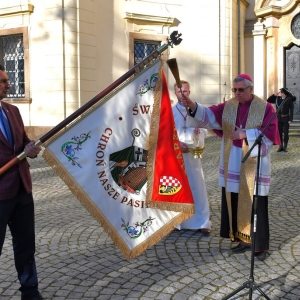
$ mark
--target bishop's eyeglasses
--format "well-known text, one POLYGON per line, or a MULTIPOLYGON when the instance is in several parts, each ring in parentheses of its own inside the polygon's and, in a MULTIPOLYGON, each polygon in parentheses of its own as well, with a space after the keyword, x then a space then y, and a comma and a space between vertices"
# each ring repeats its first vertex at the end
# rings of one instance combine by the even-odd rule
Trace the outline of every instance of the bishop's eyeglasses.
POLYGON ((237 91, 241 93, 245 91, 246 89, 250 87, 250 86, 245 87, 247 88, 232 88, 231 91, 235 93, 237 92, 237 91))

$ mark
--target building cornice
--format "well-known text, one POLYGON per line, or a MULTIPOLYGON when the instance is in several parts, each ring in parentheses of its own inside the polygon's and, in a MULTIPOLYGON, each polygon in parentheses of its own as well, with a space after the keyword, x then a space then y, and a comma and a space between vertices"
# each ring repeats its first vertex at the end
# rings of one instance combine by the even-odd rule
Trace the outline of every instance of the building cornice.
POLYGON ((127 2, 123 10, 122 17, 131 23, 136 23, 143 24, 143 23, 167 26, 171 26, 175 23, 180 21, 176 17, 178 14, 179 6, 167 5, 161 5, 157 3, 150 3, 139 1, 137 2, 127 2))
POLYGON ((172 25, 176 19, 176 18, 160 16, 149 15, 143 14, 134 13, 128 12, 124 12, 123 14, 123 18, 132 21, 145 21, 155 23, 163 24, 172 25))
POLYGON ((290 13, 300 4, 300 0, 293 0, 295 1, 290 1, 287 5, 281 6, 271 5, 263 7, 259 5, 259 1, 257 4, 254 11, 257 17, 259 18, 263 18, 269 16, 280 17, 283 15, 289 14, 290 13))
POLYGON ((245 5, 246 8, 247 6, 248 8, 249 4, 246 0, 241 0, 241 3, 245 5))
POLYGON ((33 12, 34 8, 35 7, 31 4, 23 4, 9 7, 5 7, 0 9, 0 17, 3 17, 9 15, 27 14, 31 14, 33 12))

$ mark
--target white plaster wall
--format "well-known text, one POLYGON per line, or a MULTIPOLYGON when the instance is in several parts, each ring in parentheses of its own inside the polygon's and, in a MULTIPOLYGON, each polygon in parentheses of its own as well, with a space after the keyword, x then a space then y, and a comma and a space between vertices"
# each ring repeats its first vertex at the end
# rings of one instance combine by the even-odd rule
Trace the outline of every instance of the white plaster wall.
POLYGON ((76 0, 58 0, 54 1, 44 0, 31 1, 34 6, 34 12, 30 17, 30 80, 32 103, 30 106, 30 121, 25 125, 37 126, 41 125, 46 126, 53 126, 59 123, 76 110, 96 94, 96 67, 95 8, 94 1, 89 0, 83 1, 79 1, 79 8, 76 0))
MULTIPOLYGON (((181 44, 168 49, 170 59, 176 56, 179 67, 181 78, 191 81, 192 98, 206 105, 222 102, 224 97, 229 98, 232 77, 236 75, 237 69, 237 8, 236 1, 228 0, 212 0, 208 1, 190 0, 127 0, 30 0, 35 9, 31 15, 7 16, 4 24, 0 22, 0 27, 9 27, 28 26, 29 34, 30 87, 32 104, 18 104, 26 125, 33 126, 55 126, 65 118, 108 86, 129 70, 129 32, 169 35, 173 30, 178 30, 182 35, 183 40, 181 44), (179 25, 170 28, 168 24, 163 25, 158 23, 141 22, 134 25, 124 18, 124 12, 127 5, 133 5, 135 13, 150 14, 160 17, 175 18, 180 21, 179 25)), ((173 76, 169 71, 168 78, 171 95, 173 99, 173 76)), ((29 2, 24 0, 10 0, 21 4, 29 2)))
MULTIPOLYGON (((178 47, 170 50, 170 57, 177 57, 181 77, 191 82, 191 97, 205 105, 209 105, 222 102, 224 97, 228 94, 229 89, 226 85, 230 80, 232 61, 231 43, 232 33, 231 11, 230 2, 225 0, 220 2, 217 0, 207 1, 187 0, 183 2, 181 11, 178 18, 181 22, 177 28, 182 35, 183 41, 178 47)), ((173 83, 171 76, 169 76, 171 82, 170 89, 172 89, 173 83)))
POLYGON ((97 92, 101 92, 105 88, 124 74, 128 69, 128 56, 129 58, 128 40, 126 32, 126 21, 123 19, 122 14, 126 1, 118 0, 112 1, 96 1, 96 6, 97 16, 95 21, 96 23, 96 45, 97 87, 97 92))

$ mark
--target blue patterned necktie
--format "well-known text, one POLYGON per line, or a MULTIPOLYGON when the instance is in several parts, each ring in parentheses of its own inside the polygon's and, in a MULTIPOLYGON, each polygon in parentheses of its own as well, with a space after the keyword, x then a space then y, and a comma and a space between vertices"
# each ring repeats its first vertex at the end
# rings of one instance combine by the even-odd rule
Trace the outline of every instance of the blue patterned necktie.
POLYGON ((7 139, 12 146, 13 144, 12 135, 10 127, 8 120, 4 117, 2 110, 2 107, 0 107, 0 119, 4 128, 7 139))

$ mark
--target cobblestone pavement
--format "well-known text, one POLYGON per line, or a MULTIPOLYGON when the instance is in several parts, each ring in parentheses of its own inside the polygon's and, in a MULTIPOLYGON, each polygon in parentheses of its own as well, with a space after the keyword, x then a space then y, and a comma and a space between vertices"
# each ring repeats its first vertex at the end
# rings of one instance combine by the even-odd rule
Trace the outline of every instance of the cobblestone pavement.
MULTIPOLYGON (((229 249, 231 245, 229 241, 219 237, 220 212, 220 189, 217 185, 220 141, 217 137, 208 137, 206 141, 206 148, 203 155, 203 164, 210 204, 213 226, 211 235, 207 237, 192 231, 172 232, 154 246, 132 261, 127 261, 105 232, 81 205, 40 156, 30 162, 33 180, 36 215, 36 242, 37 246, 36 257, 41 291, 45 299, 67 300, 78 299, 110 299, 151 300, 155 299, 168 300, 222 299, 241 286, 250 277, 251 252, 231 256, 229 249)), ((264 293, 271 299, 300 299, 300 242, 299 238, 300 202, 300 137, 291 137, 287 153, 276 153, 277 147, 272 150, 272 185, 269 200, 269 209, 271 240, 270 245, 270 256, 263 262, 254 260, 254 279, 264 293)), ((10 233, 8 232, 0 262, 0 300, 20 299, 19 285, 14 265, 10 233)), ((249 289, 245 289, 229 299, 249 299, 249 289)), ((251 299, 264 299, 258 291, 254 291, 251 299)))

